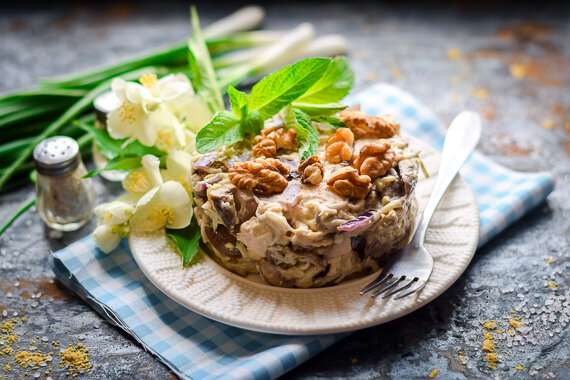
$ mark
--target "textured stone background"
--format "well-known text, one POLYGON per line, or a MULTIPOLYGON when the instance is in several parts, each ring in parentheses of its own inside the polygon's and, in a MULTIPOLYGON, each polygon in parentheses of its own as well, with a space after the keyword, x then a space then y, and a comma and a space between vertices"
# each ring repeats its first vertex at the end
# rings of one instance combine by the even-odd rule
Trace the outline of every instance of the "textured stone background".
MULTIPOLYGON (((426 378, 435 367, 439 370, 438 378, 570 378, 569 307, 570 190, 570 11, 567 2, 542 2, 532 5, 484 2, 476 6, 457 2, 433 1, 398 4, 353 2, 346 4, 276 2, 267 6, 266 29, 290 28, 303 21, 313 22, 318 34, 343 33, 350 39, 349 55, 356 74, 356 91, 377 80, 389 81, 406 89, 433 107, 442 120, 450 121, 457 112, 465 108, 480 111, 486 119, 479 149, 506 166, 520 170, 552 170, 557 180, 556 188, 548 200, 478 251, 464 275, 445 293, 429 305, 395 322, 357 332, 285 376, 292 379, 375 378, 426 378), (495 333, 501 358, 496 370, 488 369, 481 349, 485 320, 501 321, 501 334, 495 333), (511 337, 507 320, 515 316, 522 317, 523 326, 511 337), (508 70, 514 64, 525 69, 526 77, 517 79, 508 70), (448 52, 455 47, 460 53, 458 58, 448 52)), ((0 93, 31 87, 38 77, 63 74, 117 61, 185 38, 189 32, 186 3, 150 4, 73 3, 50 7, 44 3, 40 7, 18 3, 0 13, 0 93)), ((36 212, 26 212, 0 239, 0 315, 26 317, 28 321, 18 328, 23 346, 36 336, 68 343, 82 342, 89 349, 97 371, 81 376, 86 379, 167 378, 174 375, 128 337, 104 321, 86 305, 55 281, 47 260, 48 254, 87 234, 94 228, 94 221, 79 232, 58 237, 43 229, 36 212)), ((20 202, 34 194, 32 185, 0 196, 0 222, 13 213, 20 202)), ((228 13, 238 5, 219 6, 212 3, 198 7, 204 24, 228 13)), ((12 357, 0 355, 0 375, 25 379, 24 370, 15 368, 12 357), (11 364, 13 371, 3 372, 4 365, 11 364)), ((108 200, 121 190, 96 179, 98 201, 108 200)), ((51 377, 64 377, 65 371, 54 361, 51 377)), ((29 371, 30 376, 46 377, 42 371, 29 371)))

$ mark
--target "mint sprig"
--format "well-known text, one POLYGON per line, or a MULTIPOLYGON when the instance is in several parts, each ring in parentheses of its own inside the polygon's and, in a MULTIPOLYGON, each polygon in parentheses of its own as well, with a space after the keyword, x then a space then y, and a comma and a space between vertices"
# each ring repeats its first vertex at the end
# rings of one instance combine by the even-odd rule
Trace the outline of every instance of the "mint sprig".
POLYGON ((305 159, 316 153, 318 146, 318 132, 311 122, 322 122, 337 127, 343 122, 333 116, 346 107, 338 103, 349 91, 353 82, 353 74, 345 58, 314 58, 303 60, 292 65, 287 66, 271 74, 254 85, 249 95, 230 86, 227 93, 231 104, 231 111, 218 111, 211 121, 199 131, 196 137, 196 148, 198 152, 203 153, 250 138, 260 133, 264 121, 280 112, 285 119, 286 127, 296 129, 301 159, 305 159))

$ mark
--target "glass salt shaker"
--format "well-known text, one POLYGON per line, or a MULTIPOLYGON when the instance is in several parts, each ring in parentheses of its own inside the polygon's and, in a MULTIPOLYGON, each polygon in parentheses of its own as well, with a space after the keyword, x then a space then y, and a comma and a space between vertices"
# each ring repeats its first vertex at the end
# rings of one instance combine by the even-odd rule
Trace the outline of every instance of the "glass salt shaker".
MULTIPOLYGON (((120 107, 121 103, 120 99, 111 91, 106 91, 94 99, 93 104, 96 114, 95 127, 101 130, 106 130, 107 126, 107 114, 120 107)), ((100 169, 105 167, 108 161, 107 159, 100 151, 95 140, 94 139, 92 148, 93 156, 93 160, 96 166, 100 169)), ((126 177, 126 171, 115 170, 111 171, 104 171, 98 174, 107 180, 115 182, 120 182, 126 177)))
POLYGON ((81 158, 78 143, 74 139, 64 136, 55 136, 39 143, 34 150, 34 157, 37 174, 36 189, 36 205, 40 215, 49 228, 64 231, 75 231, 87 223, 92 218, 95 201, 95 196, 91 179, 81 179, 87 172, 81 158))

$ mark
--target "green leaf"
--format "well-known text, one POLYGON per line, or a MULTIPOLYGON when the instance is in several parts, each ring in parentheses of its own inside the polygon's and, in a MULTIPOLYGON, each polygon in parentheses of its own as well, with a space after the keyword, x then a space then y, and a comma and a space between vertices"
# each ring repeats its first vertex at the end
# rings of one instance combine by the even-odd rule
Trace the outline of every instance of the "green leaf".
POLYGON ((123 147, 123 146, 127 139, 114 139, 108 134, 107 130, 100 129, 91 124, 80 122, 76 120, 74 124, 85 130, 93 133, 98 147, 101 153, 108 159, 113 159, 117 157, 122 157, 137 156, 141 157, 147 154, 151 154, 160 157, 167 154, 154 146, 148 147, 143 145, 138 141, 133 141, 123 147))
POLYGON ((258 111, 252 110, 241 122, 242 130, 244 134, 244 137, 252 137, 258 135, 262 130, 264 125, 263 120, 260 115, 258 111), (250 134, 250 136, 245 136, 245 134, 250 134))
POLYGON ((198 244, 201 237, 200 228, 195 218, 193 217, 189 226, 182 229, 167 229, 167 237, 173 240, 176 244, 177 249, 183 260, 183 267, 187 267, 195 257, 198 252, 198 244))
POLYGON ((248 97, 246 93, 238 90, 233 87, 234 86, 229 86, 227 91, 231 104, 231 110, 237 117, 244 118, 247 113, 248 97))
POLYGON ((263 120, 264 120, 276 114, 284 107, 296 100, 317 82, 325 72, 331 60, 326 58, 314 58, 303 60, 292 65, 287 66, 269 75, 253 86, 249 99, 249 103, 250 109, 258 110, 263 120))
POLYGON ((195 90, 208 105, 212 113, 224 110, 224 104, 210 55, 200 28, 198 15, 195 6, 191 6, 191 20, 193 33, 188 42, 189 53, 188 56, 191 74, 191 80, 195 90))
POLYGON ((289 107, 286 107, 283 112, 284 120, 288 128, 292 128, 297 132, 296 137, 300 144, 299 151, 300 159, 304 160, 317 153, 319 142, 319 134, 316 128, 311 123, 310 117, 300 110, 289 107))
POLYGON ((323 117, 318 117, 312 118, 312 121, 319 123, 323 123, 327 124, 336 129, 343 127, 344 128, 348 128, 348 127, 345 123, 345 122, 338 118, 333 116, 321 116, 323 117))
POLYGON ((85 174, 82 178, 90 178, 104 171, 115 170, 133 170, 141 166, 142 157, 131 157, 127 158, 117 157, 108 162, 104 168, 99 168, 89 172, 89 173, 85 174))
POLYGON ((291 106, 300 110, 312 118, 318 117, 331 116, 345 109, 347 106, 337 103, 315 104, 295 102, 291 106))
POLYGON ((348 94, 354 83, 354 75, 352 70, 346 57, 338 57, 333 59, 321 79, 310 88, 302 95, 298 99, 299 102, 322 104, 337 102, 344 98, 348 94))
POLYGON ((222 111, 215 114, 211 121, 199 131, 196 137, 196 148, 199 153, 206 153, 214 150, 222 146, 229 145, 242 140, 244 136, 241 128, 240 127, 240 119, 233 114, 227 111, 222 111))

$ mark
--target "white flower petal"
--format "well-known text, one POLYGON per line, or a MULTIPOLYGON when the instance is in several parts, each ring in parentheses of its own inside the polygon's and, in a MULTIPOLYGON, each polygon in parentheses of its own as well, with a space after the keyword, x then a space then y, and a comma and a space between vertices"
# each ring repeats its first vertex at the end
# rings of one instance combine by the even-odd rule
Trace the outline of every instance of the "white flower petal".
POLYGON ((192 217, 192 207, 190 197, 182 184, 173 181, 169 181, 164 183, 159 194, 160 198, 164 204, 166 204, 172 213, 173 217, 171 221, 167 226, 167 227, 176 229, 185 227, 189 225, 192 217))
POLYGON ((109 253, 116 248, 119 244, 121 240, 120 236, 112 232, 112 227, 108 225, 99 225, 92 234, 93 239, 98 247, 105 253, 109 253))
POLYGON ((151 186, 155 187, 161 185, 163 182, 162 178, 160 174, 160 168, 159 170, 160 161, 157 157, 149 154, 142 157, 142 165, 146 175, 151 184, 151 186))

